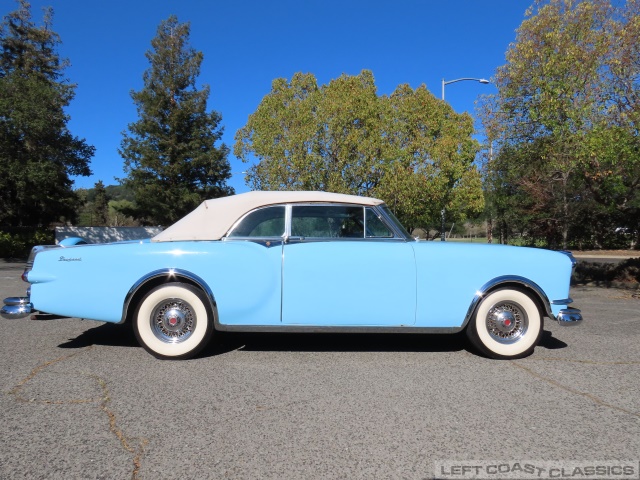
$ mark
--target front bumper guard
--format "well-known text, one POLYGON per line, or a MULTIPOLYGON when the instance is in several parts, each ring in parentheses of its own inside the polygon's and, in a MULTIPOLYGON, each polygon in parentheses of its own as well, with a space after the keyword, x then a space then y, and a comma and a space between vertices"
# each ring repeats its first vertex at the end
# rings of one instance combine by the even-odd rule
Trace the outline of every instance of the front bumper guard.
POLYGON ((30 297, 9 297, 4 300, 4 305, 0 311, 0 317, 7 319, 18 319, 26 317, 34 312, 33 306, 30 301, 30 297))
POLYGON ((562 309, 556 317, 557 324, 564 326, 573 326, 581 324, 583 320, 583 318, 580 310, 576 308, 570 307, 565 308, 567 309, 562 309))

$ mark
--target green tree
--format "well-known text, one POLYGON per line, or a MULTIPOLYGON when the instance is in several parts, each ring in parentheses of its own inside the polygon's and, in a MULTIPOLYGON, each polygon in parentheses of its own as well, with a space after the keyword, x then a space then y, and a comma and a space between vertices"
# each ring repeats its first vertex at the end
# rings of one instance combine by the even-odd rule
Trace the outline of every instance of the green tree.
POLYGON ((248 182, 253 189, 270 190, 320 190, 341 193, 368 194, 380 179, 385 145, 381 138, 382 128, 378 97, 371 72, 364 71, 358 76, 343 75, 326 86, 319 87, 313 74, 296 73, 290 82, 282 78, 273 81, 271 92, 263 99, 255 113, 250 115, 247 125, 237 132, 234 153, 246 162, 254 154, 261 161, 249 169, 248 182))
POLYGON ((469 114, 458 115, 448 105, 434 97, 424 86, 414 90, 403 84, 390 96, 378 96, 372 72, 366 70, 355 76, 344 75, 320 87, 312 74, 296 73, 290 82, 283 78, 274 80, 271 91, 262 101, 245 126, 236 133, 234 153, 245 162, 256 157, 259 161, 248 170, 247 181, 252 188, 267 190, 318 190, 361 195, 377 196, 387 201, 396 214, 409 227, 439 226, 440 208, 451 210, 451 220, 481 211, 483 204, 480 177, 473 163, 478 144, 472 139, 473 123, 469 114))
POLYGON ((139 120, 129 125, 121 144, 120 153, 124 159, 126 176, 123 184, 134 192, 135 206, 129 213, 147 224, 169 224, 184 216, 204 199, 230 195, 234 190, 225 184, 230 177, 230 167, 227 159, 228 149, 224 144, 216 146, 222 135, 221 115, 215 111, 207 112, 208 85, 198 89, 196 83, 203 57, 202 53, 192 48, 189 43, 190 27, 188 23, 180 23, 174 15, 159 24, 156 37, 151 41, 152 49, 145 54, 151 65, 143 75, 144 87, 131 95, 137 108, 139 120))
POLYGON ((0 225, 45 225, 63 219, 73 219, 80 199, 73 193, 71 176, 87 176, 91 174, 89 163, 95 149, 83 140, 73 136, 66 127, 70 117, 63 112, 74 97, 75 85, 64 79, 64 71, 69 63, 59 57, 57 51, 61 39, 52 29, 52 9, 45 10, 43 25, 38 27, 32 20, 29 2, 20 0, 17 9, 4 17, 0 32, 0 225))
POLYGON ((92 217, 93 221, 93 226, 109 226, 109 200, 103 183, 100 179, 94 186, 95 194, 93 202, 93 213, 92 217))
POLYGON ((638 0, 632 0, 618 7, 612 6, 608 0, 552 0, 536 2, 530 9, 506 55, 507 63, 498 69, 494 80, 499 92, 484 99, 481 109, 484 125, 494 153, 486 167, 498 181, 487 189, 497 196, 518 195, 525 201, 513 206, 529 219, 528 234, 545 237, 549 244, 567 247, 570 240, 579 242, 604 236, 605 231, 612 231, 622 218, 630 219, 638 230, 637 202, 639 183, 638 123, 639 33, 638 0), (590 221, 590 228, 585 228, 584 219, 597 214, 599 221, 590 221))
POLYGON ((399 85, 390 97, 380 98, 385 106, 385 123, 382 138, 392 148, 389 156, 392 160, 385 163, 384 177, 376 189, 376 195, 385 199, 397 215, 411 229, 418 227, 437 230, 441 229, 441 209, 445 210, 449 222, 461 223, 469 216, 477 215, 484 207, 481 178, 474 162, 479 145, 473 138, 474 130, 472 117, 466 113, 458 114, 446 103, 437 98, 423 86, 413 89, 408 85, 399 85))
POLYGON ((122 226, 139 226, 138 222, 124 212, 131 211, 134 207, 133 198, 133 193, 122 185, 115 185, 103 186, 101 182, 97 182, 93 188, 89 189, 77 188, 76 193, 81 200, 82 206, 79 210, 77 216, 77 226, 87 226, 106 225, 119 227, 122 226))

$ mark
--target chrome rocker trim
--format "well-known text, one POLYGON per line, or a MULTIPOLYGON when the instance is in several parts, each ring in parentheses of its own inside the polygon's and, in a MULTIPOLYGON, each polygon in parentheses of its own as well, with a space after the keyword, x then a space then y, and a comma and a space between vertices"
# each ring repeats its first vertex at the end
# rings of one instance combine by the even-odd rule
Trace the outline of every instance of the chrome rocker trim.
POLYGON ((28 316, 34 311, 32 303, 30 301, 30 297, 9 297, 3 300, 5 305, 0 310, 0 316, 5 319, 20 319, 28 316))
POLYGON ((372 334, 376 333, 389 334, 450 334, 457 333, 463 330, 463 327, 426 327, 404 326, 318 326, 296 325, 239 325, 221 324, 216 320, 214 325, 217 331, 251 333, 346 333, 344 334, 359 333, 372 334))

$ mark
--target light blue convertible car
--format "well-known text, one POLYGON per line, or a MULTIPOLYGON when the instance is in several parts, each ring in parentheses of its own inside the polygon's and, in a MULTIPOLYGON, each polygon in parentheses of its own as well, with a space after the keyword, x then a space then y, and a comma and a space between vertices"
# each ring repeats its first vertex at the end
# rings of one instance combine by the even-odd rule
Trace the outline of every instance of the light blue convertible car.
POLYGON ((583 321, 579 310, 568 307, 570 277, 575 261, 571 254, 519 247, 419 241, 412 238, 380 199, 320 192, 252 192, 203 202, 197 209, 150 240, 93 245, 34 246, 22 279, 31 284, 26 297, 7 298, 1 315, 10 319, 37 312, 117 323, 131 322, 140 345, 158 358, 189 358, 199 352, 217 331, 276 332, 360 332, 453 333, 465 330, 473 345, 483 354, 495 358, 518 358, 531 354, 542 334, 544 317, 556 320, 562 325, 575 325, 583 321))

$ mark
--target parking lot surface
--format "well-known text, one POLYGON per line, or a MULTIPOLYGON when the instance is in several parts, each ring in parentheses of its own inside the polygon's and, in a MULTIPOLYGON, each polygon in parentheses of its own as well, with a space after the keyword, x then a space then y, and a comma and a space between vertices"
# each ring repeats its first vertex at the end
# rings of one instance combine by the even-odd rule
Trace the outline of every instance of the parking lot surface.
MULTIPOLYGON (((637 460, 640 455, 640 300, 630 291, 580 286, 570 293, 586 319, 579 328, 562 328, 547 319, 542 343, 531 357, 511 362, 485 359, 470 351, 462 335, 361 335, 225 334, 195 359, 184 361, 158 361, 138 346, 130 327, 76 319, 44 321, 0 319, 2 373, 0 478, 93 478, 126 479, 249 478, 256 479, 363 478, 435 478, 434 462, 478 459, 513 462, 517 460, 568 461, 637 460)), ((26 284, 20 281, 21 264, 0 263, 0 298, 23 294, 26 284)))

